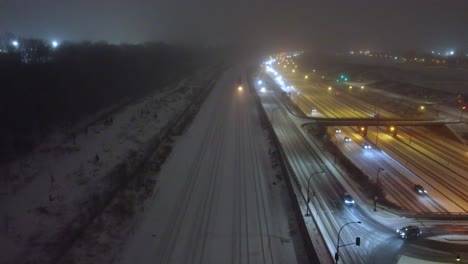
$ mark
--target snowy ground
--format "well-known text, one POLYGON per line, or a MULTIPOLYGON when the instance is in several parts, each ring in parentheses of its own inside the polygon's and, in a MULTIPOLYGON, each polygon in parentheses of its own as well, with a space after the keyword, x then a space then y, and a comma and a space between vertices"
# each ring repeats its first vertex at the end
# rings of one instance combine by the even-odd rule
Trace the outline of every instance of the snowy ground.
POLYGON ((285 186, 280 181, 268 155, 269 147, 265 132, 260 125, 258 115, 253 97, 245 86, 243 92, 236 89, 235 83, 242 69, 238 68, 226 71, 206 101, 187 132, 176 140, 174 149, 160 172, 156 192, 145 208, 141 221, 122 249, 117 263, 291 263, 305 261, 296 251, 298 234, 290 211, 285 200, 285 186))
POLYGON ((0 229, 1 263, 46 263, 56 256, 58 250, 63 250, 68 241, 73 240, 73 233, 81 227, 92 214, 111 196, 111 192, 119 188, 139 165, 149 151, 159 143, 159 138, 172 122, 185 108, 191 101, 192 93, 204 88, 198 85, 210 72, 205 72, 168 87, 123 108, 104 119, 94 123, 82 132, 77 132, 74 137, 68 137, 63 134, 57 133, 30 154, 2 168, 2 172, 9 180, 1 185, 0 207, 2 222, 0 229))
POLYGON ((358 76, 363 80, 391 80, 399 82, 404 82, 415 85, 433 89, 454 94, 463 93, 466 95, 468 94, 468 69, 464 68, 427 66, 423 65, 410 63, 406 64, 396 63, 391 60, 385 60, 361 56, 347 56, 343 57, 339 57, 342 63, 348 63, 352 64, 352 67, 358 67, 358 65, 367 66, 358 76))

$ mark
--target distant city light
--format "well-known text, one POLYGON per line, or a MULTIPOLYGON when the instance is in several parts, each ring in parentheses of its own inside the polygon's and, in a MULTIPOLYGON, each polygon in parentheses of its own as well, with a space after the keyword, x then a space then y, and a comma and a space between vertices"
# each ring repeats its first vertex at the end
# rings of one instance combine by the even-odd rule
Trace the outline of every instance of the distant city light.
POLYGON ((12 45, 15 47, 18 47, 19 45, 18 41, 12 41, 12 45))
POLYGON ((454 55, 454 51, 450 51, 449 53, 450 55, 454 55))
POLYGON ((52 46, 53 48, 57 48, 59 44, 58 42, 54 40, 53 42, 52 40, 52 46))

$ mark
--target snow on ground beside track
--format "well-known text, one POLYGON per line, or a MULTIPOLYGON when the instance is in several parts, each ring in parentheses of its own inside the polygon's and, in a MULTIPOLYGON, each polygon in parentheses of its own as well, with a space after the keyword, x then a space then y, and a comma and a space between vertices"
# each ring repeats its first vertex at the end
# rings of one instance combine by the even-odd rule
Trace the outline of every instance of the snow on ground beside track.
MULTIPOLYGON (((3 263, 18 263, 41 259, 47 252, 43 252, 44 246, 54 238, 60 230, 80 213, 82 203, 106 186, 96 186, 110 170, 133 154, 138 153, 140 149, 174 118, 190 102, 187 91, 182 83, 165 92, 157 91, 135 103, 127 106, 112 115, 112 119, 96 123, 88 128, 86 132, 76 134, 76 142, 71 138, 65 142, 43 144, 30 154, 11 164, 3 172, 12 175, 21 175, 22 184, 11 182, 5 185, 0 198, 0 210, 3 224, 0 228, 0 258, 3 263)), ((62 134, 58 138, 66 138, 62 134)))
POLYGON ((228 262, 245 263, 295 263, 298 257, 295 251, 294 238, 300 235, 293 229, 294 224, 286 203, 279 198, 278 188, 285 188, 284 184, 272 184, 278 181, 268 157, 268 147, 260 126, 252 96, 247 88, 240 92, 235 89, 235 82, 241 73, 239 68, 229 70, 223 75, 205 102, 187 132, 177 140, 173 151, 160 172, 158 186, 158 193, 149 201, 141 222, 127 242, 121 253, 120 263, 224 263, 228 262))

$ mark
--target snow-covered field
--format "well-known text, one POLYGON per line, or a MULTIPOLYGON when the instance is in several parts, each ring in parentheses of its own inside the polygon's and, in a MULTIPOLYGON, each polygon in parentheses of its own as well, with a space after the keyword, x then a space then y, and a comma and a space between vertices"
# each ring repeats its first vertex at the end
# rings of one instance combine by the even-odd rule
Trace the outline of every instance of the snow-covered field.
POLYGON ((212 71, 204 71, 156 92, 138 101, 128 105, 70 137, 58 131, 28 155, 1 168, 1 173, 7 175, 4 179, 10 179, 0 185, 0 209, 2 220, 0 231, 0 263, 48 263, 59 255, 60 251, 65 250, 80 232, 82 226, 98 214, 113 195, 131 176, 138 168, 147 155, 152 152, 176 119, 192 101, 193 95, 206 88, 206 81, 213 76, 212 71))
POLYGON ((364 66, 368 66, 361 70, 360 76, 364 80, 370 81, 389 80, 409 83, 415 85, 433 89, 444 92, 455 94, 461 93, 468 94, 468 69, 464 68, 437 67, 433 66, 427 66, 416 64, 406 64, 396 63, 390 60, 384 60, 361 56, 361 57, 346 56, 340 58, 342 62, 352 64, 344 68, 364 66))

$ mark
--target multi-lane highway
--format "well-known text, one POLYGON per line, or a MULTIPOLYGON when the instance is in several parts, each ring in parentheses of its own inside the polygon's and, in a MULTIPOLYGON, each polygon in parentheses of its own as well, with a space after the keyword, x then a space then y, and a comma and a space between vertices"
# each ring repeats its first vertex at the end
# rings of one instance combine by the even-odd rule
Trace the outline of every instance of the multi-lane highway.
MULTIPOLYGON (((466 247, 461 240, 459 244, 436 241, 440 236, 449 234, 456 235, 454 231, 445 229, 445 233, 440 229, 440 225, 448 224, 444 221, 414 219, 403 217, 381 210, 373 211, 372 204, 360 191, 361 186, 356 185, 339 165, 334 163, 333 157, 327 154, 322 143, 307 134, 307 130, 300 128, 304 120, 293 115, 290 108, 284 107, 289 99, 278 89, 276 84, 272 81, 267 83, 265 92, 259 92, 263 106, 269 118, 300 185, 299 187, 306 197, 307 193, 308 180, 311 184, 313 218, 321 231, 324 241, 330 252, 330 260, 334 254, 339 230, 344 224, 354 221, 361 221, 361 224, 349 224, 341 234, 342 243, 352 243, 357 235, 362 238, 361 247, 351 246, 340 249, 340 258, 345 263, 395 263, 404 255, 428 260, 450 262, 454 260, 456 254, 466 254, 466 247), (413 241, 402 241, 396 237, 395 229, 408 224, 423 226, 423 238, 413 241), (356 200, 355 206, 346 206, 342 199, 346 191, 356 200)), ((358 166, 370 175, 372 181, 382 165, 386 168, 380 179, 381 184, 391 200, 396 203, 407 204, 404 209, 420 212, 441 212, 465 210, 446 195, 442 197, 433 196, 422 198, 411 189, 412 185, 419 176, 407 168, 402 163, 376 148, 374 143, 360 136, 354 128, 343 128, 341 134, 337 134, 334 141, 344 153, 354 161, 358 160, 358 166), (360 144, 369 141, 374 148, 365 151, 360 144), (344 143, 344 135, 353 138, 352 144, 344 143)), ((319 93, 302 88, 292 82, 297 92, 290 97, 303 109, 316 109, 311 115, 358 117, 370 116, 374 106, 358 103, 356 107, 362 110, 348 109, 355 104, 346 101, 337 103, 333 98, 329 101, 325 98, 315 99, 319 93), (306 101, 314 103, 312 108, 306 101), (365 115, 366 108, 369 113, 365 115)), ((405 144, 380 131, 378 146, 392 140, 405 144)), ((466 226, 466 221, 458 221, 449 224, 466 226)), ((368 139, 376 136, 376 132, 369 129, 368 139)), ((432 186, 428 186, 430 192, 437 193, 432 186)))
MULTIPOLYGON (((407 167, 407 172, 398 171, 397 168, 388 168, 382 178, 388 198, 399 204, 402 208, 419 212, 445 212, 468 213, 468 196, 465 192, 468 188, 468 150, 465 145, 436 134, 426 128, 416 127, 398 127, 397 137, 391 137, 386 132, 386 127, 379 127, 379 133, 375 127, 369 127, 367 137, 361 137, 355 129, 343 129, 348 136, 356 138, 355 144, 362 145, 365 141, 389 154, 393 159, 407 167), (421 199, 413 192, 412 187, 415 183, 420 184, 429 190, 430 198, 434 204, 428 207, 420 203, 421 199), (402 195, 409 198, 402 200, 402 195), (411 174, 411 177, 405 176, 411 174)), ((294 88, 295 92, 291 92, 291 100, 297 104, 305 113, 312 117, 339 118, 367 118, 372 117, 377 113, 384 117, 433 117, 427 109, 418 109, 419 105, 410 101, 389 99, 390 103, 398 104, 394 108, 378 104, 376 98, 386 96, 380 91, 374 91, 367 87, 354 86, 334 85, 322 80, 316 75, 310 75, 306 80, 304 74, 296 68, 294 74, 287 68, 277 67, 280 73, 294 88)), ((353 161, 359 163, 359 157, 355 155, 353 161)), ((386 158, 380 161, 382 167, 386 162, 386 158)), ((372 176, 376 172, 370 172, 372 176)))

